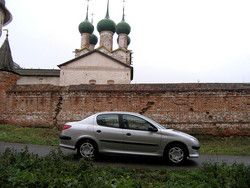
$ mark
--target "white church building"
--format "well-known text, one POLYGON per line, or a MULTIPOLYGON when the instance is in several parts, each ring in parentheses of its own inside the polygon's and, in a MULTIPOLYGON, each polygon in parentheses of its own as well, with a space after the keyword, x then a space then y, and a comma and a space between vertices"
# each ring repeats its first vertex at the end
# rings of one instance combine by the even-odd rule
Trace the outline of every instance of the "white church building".
POLYGON ((128 48, 130 41, 129 35, 131 30, 129 24, 125 22, 124 15, 124 8, 123 13, 122 21, 116 25, 109 17, 109 0, 108 1, 107 6, 107 10, 105 18, 98 22, 97 27, 99 34, 99 45, 98 42, 98 37, 93 34, 95 28, 88 18, 88 7, 87 9, 86 18, 79 26, 79 31, 81 35, 81 48, 75 50, 75 57, 68 61, 58 65, 59 69, 27 69, 21 68, 13 62, 9 45, 8 36, 0 49, 0 70, 13 71, 20 75, 20 79, 17 82, 18 85, 41 84, 48 84, 64 86, 86 84, 130 84, 133 78, 133 68, 131 64, 132 58, 131 59, 132 52, 128 48), (118 44, 118 49, 113 49, 114 35, 116 32, 118 36, 117 42, 118 44))

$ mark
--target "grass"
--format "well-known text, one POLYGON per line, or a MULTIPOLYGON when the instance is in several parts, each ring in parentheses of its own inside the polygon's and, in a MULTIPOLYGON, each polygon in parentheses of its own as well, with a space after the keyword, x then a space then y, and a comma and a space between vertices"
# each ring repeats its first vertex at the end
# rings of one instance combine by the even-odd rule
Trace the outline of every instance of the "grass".
MULTIPOLYGON (((11 142, 36 144, 41 145, 48 145, 57 146, 59 143, 59 138, 58 140, 59 132, 57 129, 41 128, 33 128, 17 126, 5 125, 0 125, 0 141, 11 142)), ((196 136, 199 140, 201 144, 201 148, 200 150, 201 154, 212 154, 235 155, 250 155, 250 137, 224 137, 204 136, 196 136)))
POLYGON ((39 157, 36 155, 30 154, 27 149, 17 153, 7 150, 2 154, 0 154, 0 187, 71 187, 116 188, 152 188, 157 187, 161 188, 170 187, 180 188, 199 187, 218 187, 223 188, 234 187, 245 188, 250 187, 250 166, 245 166, 241 164, 234 164, 229 166, 225 164, 205 164, 200 168, 175 170, 167 168, 162 170, 142 169, 112 168, 114 167, 97 167, 90 161, 82 159, 78 161, 73 161, 65 156, 59 151, 52 151, 47 157, 39 157))
POLYGON ((250 155, 250 137, 225 137, 205 136, 196 136, 199 140, 201 144, 201 147, 200 152, 204 154, 214 154, 233 155, 250 155))
POLYGON ((0 141, 18 143, 36 144, 41 145, 50 145, 55 146, 59 144, 59 138, 58 140, 59 135, 59 131, 55 129, 45 128, 33 128, 17 126, 7 125, 0 125, 0 141))

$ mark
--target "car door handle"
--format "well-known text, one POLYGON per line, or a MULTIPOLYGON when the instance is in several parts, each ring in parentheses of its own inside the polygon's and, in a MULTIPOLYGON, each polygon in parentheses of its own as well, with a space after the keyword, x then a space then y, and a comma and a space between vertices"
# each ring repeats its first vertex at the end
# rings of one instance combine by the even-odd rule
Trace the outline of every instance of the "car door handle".
POLYGON ((130 133, 125 134, 128 136, 129 136, 133 135, 130 133))
POLYGON ((96 132, 99 133, 101 133, 101 130, 97 130, 96 132))

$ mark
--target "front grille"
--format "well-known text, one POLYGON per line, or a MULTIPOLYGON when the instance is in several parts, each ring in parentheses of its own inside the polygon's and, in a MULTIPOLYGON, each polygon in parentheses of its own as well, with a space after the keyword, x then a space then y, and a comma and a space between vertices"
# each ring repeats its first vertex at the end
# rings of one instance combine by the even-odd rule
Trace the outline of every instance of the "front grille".
POLYGON ((67 136, 60 135, 59 138, 62 140, 71 140, 71 137, 67 136))
POLYGON ((192 146, 192 149, 197 150, 201 149, 200 148, 200 146, 192 146))

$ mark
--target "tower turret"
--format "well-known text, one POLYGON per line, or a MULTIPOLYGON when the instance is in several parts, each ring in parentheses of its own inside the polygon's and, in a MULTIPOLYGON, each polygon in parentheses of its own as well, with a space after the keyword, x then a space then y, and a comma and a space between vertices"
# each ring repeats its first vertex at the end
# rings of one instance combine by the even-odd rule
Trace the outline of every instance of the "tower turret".
POLYGON ((109 14, 109 0, 108 0, 107 5, 107 10, 105 18, 98 22, 97 27, 97 29, 100 34, 100 46, 102 46, 106 48, 110 51, 114 50, 113 49, 113 36, 116 30, 116 26, 115 22, 110 19, 109 14))
POLYGON ((90 37, 90 50, 94 50, 95 46, 98 42, 98 39, 96 35, 95 34, 91 34, 90 37))
POLYGON ((4 71, 13 72, 14 72, 14 63, 12 57, 11 51, 8 38, 8 29, 7 31, 6 38, 0 49, 0 70, 4 71))
POLYGON ((10 12, 8 10, 5 5, 5 0, 0 0, 0 37, 2 34, 2 28, 3 26, 9 24, 7 23, 11 22, 12 18, 12 16, 10 12))
MULTIPOLYGON (((88 17, 89 4, 87 4, 87 8, 86 17, 84 21, 79 24, 79 31, 81 34, 81 49, 85 48, 89 48, 90 46, 90 36, 93 32, 94 30, 94 26, 89 22, 88 17)), ((88 2, 90 1, 88 0, 87 0, 88 2)))
POLYGON ((127 49, 128 45, 129 45, 130 41, 128 37, 129 33, 130 35, 131 29, 130 25, 126 22, 125 21, 125 11, 124 11, 125 9, 123 4, 123 13, 122 20, 121 22, 117 24, 116 28, 116 32, 118 35, 118 42, 119 48, 127 49))
MULTIPOLYGON (((95 49, 95 46, 98 42, 98 38, 93 32, 90 36, 90 48, 88 49, 93 50, 95 49)), ((93 20, 93 15, 94 15, 92 12, 92 18, 91 22, 92 26, 94 21, 93 20)))

